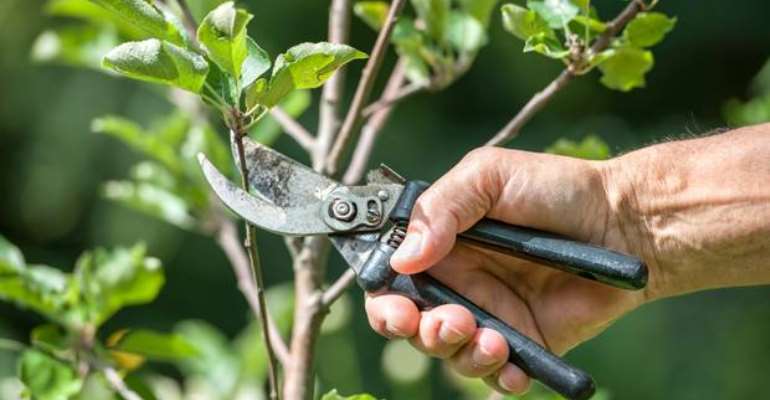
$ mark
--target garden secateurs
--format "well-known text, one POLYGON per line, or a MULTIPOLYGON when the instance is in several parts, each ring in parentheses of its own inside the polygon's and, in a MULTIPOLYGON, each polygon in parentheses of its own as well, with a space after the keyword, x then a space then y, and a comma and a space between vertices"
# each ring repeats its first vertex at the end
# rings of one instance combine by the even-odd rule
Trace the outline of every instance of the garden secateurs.
MULTIPOLYGON (((244 137, 244 156, 248 172, 250 192, 244 190, 227 179, 200 153, 199 158, 204 175, 216 194, 228 208, 255 226, 277 234, 294 236, 327 235, 332 244, 356 273, 358 284, 366 291, 372 293, 397 293, 412 299, 422 310, 449 303, 460 304, 472 312, 479 326, 496 330, 507 340, 509 347, 509 361, 518 366, 531 377, 569 399, 581 400, 591 397, 595 390, 594 382, 587 373, 570 365, 534 341, 427 274, 400 275, 390 267, 390 258, 404 239, 413 206, 418 197, 429 185, 424 182, 406 180, 385 166, 370 171, 365 185, 355 186, 343 185, 268 147, 254 142, 244 137)), ((643 262, 636 258, 546 232, 507 224, 484 218, 468 230, 458 235, 459 240, 518 257, 527 259, 612 286, 631 290, 645 287, 647 279, 647 270, 643 262)))

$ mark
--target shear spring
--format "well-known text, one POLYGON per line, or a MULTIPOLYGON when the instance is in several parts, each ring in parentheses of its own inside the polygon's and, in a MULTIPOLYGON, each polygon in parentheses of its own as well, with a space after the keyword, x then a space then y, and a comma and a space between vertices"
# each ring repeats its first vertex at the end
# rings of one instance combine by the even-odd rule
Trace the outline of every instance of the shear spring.
POLYGON ((401 245, 405 238, 407 230, 407 225, 406 221, 398 221, 395 225, 386 243, 393 248, 396 249, 401 245))

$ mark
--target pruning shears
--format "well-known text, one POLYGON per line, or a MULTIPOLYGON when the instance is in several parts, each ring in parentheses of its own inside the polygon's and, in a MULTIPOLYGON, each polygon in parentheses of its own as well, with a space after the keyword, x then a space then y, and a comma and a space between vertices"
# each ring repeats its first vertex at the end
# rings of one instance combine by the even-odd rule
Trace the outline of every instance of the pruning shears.
MULTIPOLYGON (((460 304, 472 312, 479 326, 497 330, 508 341, 510 361, 532 377, 568 399, 580 400, 590 398, 595 390, 594 380, 586 373, 572 366, 534 341, 427 274, 400 275, 390 267, 389 259, 404 239, 412 210, 417 198, 429 185, 424 182, 406 180, 384 165, 369 172, 365 185, 353 186, 343 185, 268 147, 254 142, 245 137, 243 152, 248 172, 250 193, 230 181, 201 153, 199 159, 204 175, 215 193, 228 208, 255 226, 277 234, 293 236, 326 235, 351 268, 356 272, 358 284, 366 291, 372 293, 397 293, 412 299, 422 310, 449 303, 460 304)), ((517 257, 530 260, 615 287, 632 290, 643 288, 647 281, 647 268, 640 259, 550 233, 512 225, 489 219, 483 219, 470 229, 458 235, 459 240, 517 257)))

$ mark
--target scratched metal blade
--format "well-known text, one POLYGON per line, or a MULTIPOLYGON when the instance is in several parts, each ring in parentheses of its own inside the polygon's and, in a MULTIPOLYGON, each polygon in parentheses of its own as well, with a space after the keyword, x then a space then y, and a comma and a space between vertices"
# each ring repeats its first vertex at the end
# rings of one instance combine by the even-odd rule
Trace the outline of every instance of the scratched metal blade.
MULTIPOLYGON (((331 228, 326 225, 320 217, 319 208, 322 202, 317 198, 300 194, 293 196, 291 192, 271 191, 267 189, 266 193, 272 195, 272 199, 260 192, 261 196, 253 196, 234 184, 219 172, 203 154, 199 154, 198 158, 207 181, 217 195, 228 208, 256 226, 278 234, 301 236, 332 233, 331 228)), ((293 186, 291 173, 287 172, 283 175, 289 179, 275 184, 293 186)), ((326 183, 319 179, 315 183, 326 183)))
MULTIPOLYGON (((339 183, 280 153, 268 147, 253 141, 247 137, 243 137, 243 144, 251 191, 277 206, 284 208, 294 208, 317 207, 326 194, 330 192, 339 185, 339 183)), ((237 151, 233 151, 237 159, 237 151)))

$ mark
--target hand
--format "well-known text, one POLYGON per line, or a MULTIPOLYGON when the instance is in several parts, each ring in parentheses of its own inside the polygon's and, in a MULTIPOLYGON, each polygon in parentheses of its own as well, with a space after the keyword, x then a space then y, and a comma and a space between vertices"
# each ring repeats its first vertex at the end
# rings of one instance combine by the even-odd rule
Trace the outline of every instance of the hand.
MULTIPOLYGON (((415 206, 406 239, 392 258, 392 267, 401 273, 416 273, 427 269, 431 275, 555 353, 560 354, 601 332, 614 320, 647 300, 646 292, 620 290, 534 263, 465 245, 455 245, 455 236, 485 216, 509 223, 541 229, 626 252, 638 238, 626 237, 625 222, 612 209, 607 195, 610 190, 606 163, 585 161, 563 157, 494 148, 482 148, 472 152, 421 196, 415 206)), ((400 296, 387 294, 366 299, 366 308, 371 326, 378 332, 388 337, 408 338, 413 346, 427 354, 447 360, 454 369, 466 376, 483 377, 488 384, 502 392, 522 393, 529 387, 529 379, 519 368, 507 362, 508 348, 502 336, 493 330, 478 329, 470 312, 459 305, 445 305, 421 313, 410 300, 400 296)))

